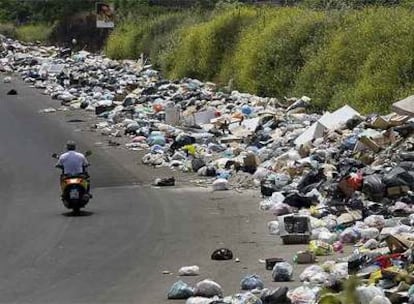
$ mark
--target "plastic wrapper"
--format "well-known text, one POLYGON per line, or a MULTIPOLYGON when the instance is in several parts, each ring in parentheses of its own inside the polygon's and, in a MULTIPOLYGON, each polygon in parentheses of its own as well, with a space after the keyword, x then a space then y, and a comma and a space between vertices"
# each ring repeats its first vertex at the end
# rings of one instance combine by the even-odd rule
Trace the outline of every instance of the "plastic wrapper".
POLYGON ((348 277, 348 263, 336 263, 331 270, 330 273, 336 280, 340 280, 345 279, 348 277))
POLYGON ((191 297, 186 300, 185 304, 209 304, 214 302, 215 300, 214 298, 212 299, 204 297, 200 297, 196 296, 198 297, 191 297))
POLYGON ((260 277, 256 275, 248 275, 242 279, 240 284, 241 286, 241 290, 247 290, 262 289, 264 288, 264 284, 260 277))
POLYGON ((370 239, 366 241, 363 246, 364 247, 371 250, 374 249, 378 248, 379 244, 377 240, 373 239, 370 239))
POLYGON ((214 191, 217 191, 228 190, 229 188, 228 180, 222 178, 218 178, 220 179, 215 180, 212 185, 214 191))
POLYGON ((245 292, 247 293, 240 293, 229 296, 224 298, 223 301, 224 303, 235 304, 262 304, 262 302, 259 297, 250 292, 245 292))
POLYGON ((200 271, 199 267, 195 265, 191 266, 185 266, 180 268, 178 272, 179 275, 182 276, 195 276, 199 275, 200 271))
POLYGON ((372 228, 361 229, 359 230, 362 239, 374 239, 378 237, 380 233, 380 231, 376 228, 372 227, 372 228))
POLYGON ((384 297, 384 292, 379 288, 371 285, 366 287, 364 286, 357 287, 357 294, 361 303, 369 303, 377 296, 384 297))
POLYGON ((270 221, 270 223, 269 221, 267 225, 269 232, 269 234, 274 235, 278 235, 280 233, 279 222, 277 221, 270 221))
POLYGON ((323 233, 330 233, 330 232, 327 228, 323 227, 319 227, 319 228, 312 229, 311 234, 311 239, 313 240, 317 240, 319 239, 319 235, 323 233))
POLYGON ((284 199, 285 201, 285 196, 280 192, 274 192, 271 197, 270 200, 274 203, 283 203, 284 199))
POLYGON ((383 228, 385 224, 385 220, 383 216, 381 215, 372 215, 365 218, 364 223, 368 225, 369 227, 373 227, 378 229, 382 229, 383 228))
POLYGON ((312 265, 305 268, 305 269, 300 275, 299 277, 302 282, 306 281, 310 281, 312 277, 319 273, 324 272, 323 268, 321 266, 317 265, 312 265))
POLYGON ((287 296, 290 300, 292 304, 311 304, 315 303, 317 295, 316 294, 312 289, 306 286, 301 286, 293 290, 290 290, 287 294, 287 296))
POLYGON ((288 287, 279 287, 277 288, 272 290, 270 289, 266 289, 262 290, 260 297, 262 301, 263 304, 285 303, 288 301, 287 297, 287 293, 289 289, 288 287))
POLYGON ((333 249, 332 245, 326 243, 318 240, 311 240, 309 244, 309 251, 313 252, 316 256, 324 256, 329 255, 333 253, 333 249))
POLYGON ((354 228, 350 227, 347 227, 340 235, 340 241, 343 243, 354 243, 360 240, 361 239, 361 235, 360 231, 354 228))
POLYGON ((290 281, 292 277, 293 271, 293 266, 286 262, 279 262, 281 263, 276 263, 272 271, 272 277, 275 282, 290 281))
POLYGON ((318 236, 318 239, 323 242, 330 244, 333 244, 337 239, 338 238, 336 233, 332 233, 328 231, 321 231, 318 236))
POLYGON ((278 202, 276 203, 275 203, 270 207, 269 211, 275 215, 276 216, 284 215, 292 213, 292 209, 289 205, 282 203, 278 202))
POLYGON ((197 283, 195 289, 194 293, 196 296, 207 297, 219 296, 220 298, 222 295, 222 289, 220 285, 213 281, 208 279, 207 279, 197 283))
POLYGON ((387 297, 383 296, 376 296, 368 303, 371 304, 392 304, 390 300, 387 297))
POLYGON ((194 294, 194 290, 188 285, 184 282, 180 280, 173 284, 168 293, 168 299, 188 299, 188 298, 193 296, 194 294))

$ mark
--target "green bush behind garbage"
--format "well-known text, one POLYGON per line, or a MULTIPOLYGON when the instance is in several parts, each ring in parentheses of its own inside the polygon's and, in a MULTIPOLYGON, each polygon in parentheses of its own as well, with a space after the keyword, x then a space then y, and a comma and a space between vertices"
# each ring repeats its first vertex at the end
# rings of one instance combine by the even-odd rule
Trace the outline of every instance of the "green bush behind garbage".
POLYGON ((35 41, 45 42, 47 41, 53 29, 53 26, 48 24, 28 24, 17 27, 16 32, 16 36, 19 40, 27 42, 37 42, 35 41))
POLYGON ((151 58, 153 63, 157 65, 161 65, 161 59, 167 50, 171 50, 173 43, 175 31, 183 27, 189 26, 197 22, 201 22, 206 16, 199 12, 190 10, 179 12, 169 12, 150 17, 141 16, 138 21, 133 18, 127 18, 117 26, 112 34, 108 38, 105 49, 105 54, 113 59, 138 58, 142 52, 151 58))
POLYGON ((373 112, 387 113, 391 103, 414 92, 414 59, 411 52, 414 48, 414 20, 410 18, 411 10, 400 7, 395 8, 377 7, 358 10, 341 10, 323 11, 295 8, 268 8, 260 10, 249 8, 218 13, 210 20, 183 29, 176 33, 175 44, 163 58, 163 66, 166 76, 171 78, 194 77, 203 80, 212 80, 224 85, 232 78, 236 89, 256 94, 279 97, 308 95, 312 98, 314 109, 334 109, 344 104, 349 104, 364 113, 373 112))
POLYGON ((11 23, 0 23, 0 34, 6 36, 6 37, 15 38, 16 36, 16 27, 11 23))
POLYGON ((251 24, 258 20, 256 11, 252 9, 241 8, 239 9, 229 9, 217 14, 215 17, 208 21, 183 29, 178 35, 179 42, 169 58, 170 63, 169 68, 166 72, 171 78, 194 77, 206 80, 212 80, 216 81, 220 71, 231 58, 235 47, 241 37, 243 30, 251 24))

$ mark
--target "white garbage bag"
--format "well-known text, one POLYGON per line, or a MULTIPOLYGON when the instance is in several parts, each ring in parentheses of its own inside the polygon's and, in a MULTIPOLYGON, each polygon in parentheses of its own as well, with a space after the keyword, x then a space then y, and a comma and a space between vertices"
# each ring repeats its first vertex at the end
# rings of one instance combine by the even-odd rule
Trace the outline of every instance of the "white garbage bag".
POLYGON ((195 276, 199 275, 200 271, 199 266, 195 265, 191 266, 184 266, 179 269, 178 274, 181 276, 195 276))
POLYGON ((220 179, 215 180, 212 185, 214 191, 218 191, 227 190, 229 189, 228 180, 222 178, 218 178, 220 179))
POLYGON ((185 304, 209 304, 216 300, 204 297, 200 297, 196 296, 198 297, 191 297, 186 300, 185 304))
POLYGON ((287 297, 290 299, 292 304, 311 304, 315 303, 316 299, 316 295, 314 291, 310 288, 306 286, 302 286, 292 290, 291 290, 287 293, 287 297))
POLYGON ((357 287, 357 291, 356 289, 360 302, 361 303, 369 303, 377 296, 384 297, 384 293, 383 290, 375 286, 372 285, 367 287, 363 286, 357 287))
POLYGON ((300 275, 299 277, 300 281, 304 282, 305 281, 310 281, 312 277, 319 273, 324 272, 323 268, 321 266, 317 265, 312 265, 305 268, 305 269, 300 275))
POLYGON ((280 231, 279 226, 279 221, 270 221, 269 223, 268 221, 267 227, 268 225, 269 234, 274 235, 279 235, 280 231))
POLYGON ((383 296, 380 296, 378 295, 374 297, 369 304, 391 304, 391 302, 387 297, 383 296))

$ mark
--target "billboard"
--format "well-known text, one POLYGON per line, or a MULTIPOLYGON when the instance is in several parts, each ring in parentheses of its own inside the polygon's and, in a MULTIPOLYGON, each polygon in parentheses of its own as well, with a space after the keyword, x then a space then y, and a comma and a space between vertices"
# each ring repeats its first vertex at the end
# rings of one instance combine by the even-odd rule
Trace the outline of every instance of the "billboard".
POLYGON ((112 5, 105 3, 98 2, 97 4, 96 2, 96 24, 97 28, 114 28, 114 10, 112 5))

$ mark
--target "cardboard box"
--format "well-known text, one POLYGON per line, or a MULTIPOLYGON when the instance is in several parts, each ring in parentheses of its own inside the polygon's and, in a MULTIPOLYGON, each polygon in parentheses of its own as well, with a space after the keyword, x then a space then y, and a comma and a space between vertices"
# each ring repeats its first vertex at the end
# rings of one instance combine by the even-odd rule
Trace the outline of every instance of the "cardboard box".
POLYGON ((298 251, 296 255, 296 263, 299 264, 308 264, 313 263, 316 261, 316 257, 313 252, 307 251, 298 251))

